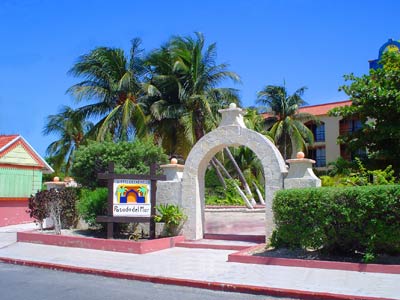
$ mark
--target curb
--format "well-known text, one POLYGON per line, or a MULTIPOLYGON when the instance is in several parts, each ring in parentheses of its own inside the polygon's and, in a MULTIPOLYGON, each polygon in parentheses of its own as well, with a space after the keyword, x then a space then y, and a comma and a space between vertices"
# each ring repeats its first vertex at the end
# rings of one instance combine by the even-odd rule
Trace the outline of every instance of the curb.
POLYGON ((196 243, 185 241, 183 242, 179 242, 175 244, 175 247, 189 248, 204 249, 224 250, 228 250, 239 251, 244 250, 249 248, 249 246, 243 245, 224 245, 214 244, 200 243, 196 243))
POLYGON ((184 241, 184 236, 179 236, 162 238, 151 240, 141 241, 117 240, 87 237, 73 236, 47 234, 43 234, 39 232, 34 232, 17 232, 17 242, 21 242, 37 244, 49 245, 66 247, 90 249, 128 253, 143 254, 162 250, 174 247, 176 243, 184 241))
POLYGON ((0 257, 0 262, 11 264, 55 270, 69 272, 84 274, 96 275, 106 277, 121 279, 134 280, 161 284, 174 285, 214 290, 219 291, 244 293, 283 297, 289 297, 305 299, 319 299, 342 300, 346 299, 353 300, 390 300, 389 298, 343 295, 329 293, 295 290, 256 286, 205 281, 186 279, 153 276, 122 272, 80 267, 43 262, 23 260, 4 257, 0 257))
POLYGON ((254 256, 250 253, 263 246, 262 245, 253 246, 228 255, 228 262, 232 262, 250 264, 272 265, 292 267, 314 268, 323 269, 339 270, 359 272, 377 273, 394 274, 400 274, 400 265, 365 264, 363 263, 339 262, 335 261, 313 260, 289 258, 254 256))

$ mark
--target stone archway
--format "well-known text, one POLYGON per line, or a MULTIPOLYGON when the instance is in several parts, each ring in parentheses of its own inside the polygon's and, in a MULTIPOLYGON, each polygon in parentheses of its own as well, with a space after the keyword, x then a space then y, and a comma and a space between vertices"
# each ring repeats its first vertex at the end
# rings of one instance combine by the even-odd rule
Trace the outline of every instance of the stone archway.
POLYGON ((189 217, 183 228, 186 239, 202 239, 204 230, 204 211, 205 205, 204 200, 204 178, 206 169, 209 162, 213 156, 224 148, 230 146, 245 146, 251 149, 257 156, 260 160, 263 167, 265 178, 266 226, 266 238, 269 238, 274 228, 272 209, 272 200, 275 192, 283 188, 284 177, 287 172, 285 163, 279 151, 273 143, 264 136, 252 130, 246 128, 243 119, 244 111, 232 104, 229 109, 223 109, 219 111, 222 115, 222 120, 218 128, 201 138, 195 145, 190 152, 186 161, 182 181, 182 206, 189 217))

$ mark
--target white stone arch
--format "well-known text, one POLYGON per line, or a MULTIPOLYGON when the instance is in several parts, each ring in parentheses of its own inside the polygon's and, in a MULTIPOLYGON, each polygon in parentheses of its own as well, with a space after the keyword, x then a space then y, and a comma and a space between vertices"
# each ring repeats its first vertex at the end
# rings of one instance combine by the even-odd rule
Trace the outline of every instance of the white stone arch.
POLYGON ((224 148, 230 146, 245 146, 251 149, 257 156, 260 160, 263 167, 265 178, 266 226, 266 238, 270 236, 274 228, 272 209, 272 200, 275 192, 283 188, 284 177, 287 173, 287 169, 284 161, 279 151, 273 143, 264 136, 253 130, 247 129, 243 121, 243 110, 239 108, 233 107, 228 109, 220 110, 222 117, 221 125, 215 130, 207 134, 196 143, 189 154, 185 164, 182 182, 182 194, 181 203, 188 217, 183 229, 186 239, 202 239, 204 231, 204 211, 205 205, 204 200, 204 178, 206 169, 209 162, 213 156, 224 148))

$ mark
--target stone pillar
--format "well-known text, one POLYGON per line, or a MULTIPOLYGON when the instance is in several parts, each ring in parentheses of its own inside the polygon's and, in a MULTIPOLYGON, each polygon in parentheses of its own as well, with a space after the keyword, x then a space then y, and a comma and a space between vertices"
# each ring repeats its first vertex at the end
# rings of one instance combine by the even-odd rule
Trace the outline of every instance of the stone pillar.
POLYGON ((287 176, 284 181, 284 189, 296 188, 317 187, 321 187, 321 181, 314 173, 312 169, 312 165, 316 162, 311 159, 304 158, 304 152, 299 152, 296 159, 291 159, 285 160, 290 166, 287 176))
POLYGON ((166 175, 166 181, 157 181, 157 204, 163 204, 167 203, 182 206, 181 196, 182 186, 182 180, 184 165, 177 164, 176 159, 172 159, 170 164, 162 165, 160 167, 163 171, 164 175, 166 175))
POLYGON ((62 181, 59 180, 59 177, 54 177, 53 180, 54 181, 46 182, 43 184, 46 186, 46 190, 49 190, 53 188, 56 189, 61 189, 66 187, 66 182, 62 181))

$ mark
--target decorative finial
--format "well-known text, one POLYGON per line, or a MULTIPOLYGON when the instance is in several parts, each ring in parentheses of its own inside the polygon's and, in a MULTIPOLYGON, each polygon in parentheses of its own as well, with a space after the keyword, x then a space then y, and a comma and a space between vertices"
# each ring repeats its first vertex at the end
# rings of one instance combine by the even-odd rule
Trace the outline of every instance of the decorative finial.
POLYGON ((305 156, 304 152, 300 152, 302 151, 298 152, 297 151, 296 158, 299 159, 303 159, 305 156))
POLYGON ((229 105, 229 109, 232 109, 237 108, 237 107, 236 103, 230 103, 229 105))

